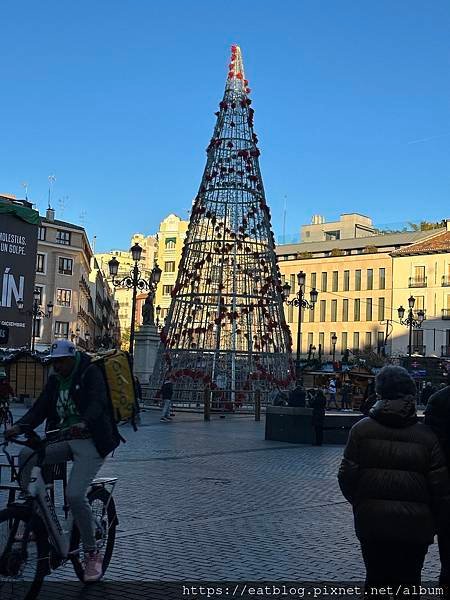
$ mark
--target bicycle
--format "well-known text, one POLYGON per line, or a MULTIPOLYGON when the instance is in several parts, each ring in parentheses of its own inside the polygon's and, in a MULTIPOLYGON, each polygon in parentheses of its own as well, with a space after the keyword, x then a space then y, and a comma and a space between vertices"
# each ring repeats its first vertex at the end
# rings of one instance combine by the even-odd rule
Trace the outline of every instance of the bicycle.
MULTIPOLYGON (((45 577, 70 560, 78 578, 83 581, 84 569, 83 565, 84 555, 80 540, 80 533, 72 518, 66 519, 72 526, 64 530, 56 512, 50 491, 51 485, 46 485, 42 473, 42 469, 48 439, 42 438, 31 430, 24 433, 26 440, 22 441, 17 437, 10 441, 16 444, 32 448, 38 456, 37 466, 33 467, 27 495, 24 500, 9 502, 6 509, 0 511, 0 597, 5 600, 10 597, 6 594, 11 588, 13 600, 31 600, 37 597, 45 577)), ((112 558, 118 519, 112 494, 118 478, 98 478, 93 480, 87 494, 95 518, 95 534, 98 550, 103 550, 103 576, 112 558)), ((12 470, 14 480, 18 482, 20 476, 12 456, 6 449, 9 441, 0 444, 12 470)), ((13 489, 20 491, 20 487, 16 484, 2 485, 0 489, 13 489)))
POLYGON ((8 401, 4 400, 0 400, 0 427, 3 426, 3 430, 4 432, 13 425, 13 417, 9 405, 8 401))

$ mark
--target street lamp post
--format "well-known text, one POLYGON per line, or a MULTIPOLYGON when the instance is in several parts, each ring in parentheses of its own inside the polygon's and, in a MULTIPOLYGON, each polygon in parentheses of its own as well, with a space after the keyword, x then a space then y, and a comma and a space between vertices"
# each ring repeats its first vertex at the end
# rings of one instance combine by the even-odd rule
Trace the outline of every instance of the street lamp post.
POLYGON ((157 305, 155 309, 156 317, 156 326, 158 331, 159 331, 160 319, 161 310, 162 310, 160 305, 157 305))
POLYGON ((335 361, 335 357, 336 347, 337 337, 336 333, 333 333, 332 337, 331 335, 332 349, 332 356, 333 364, 335 361))
MULTIPOLYGON (((32 331, 31 346, 31 350, 33 353, 35 349, 36 327, 36 322, 38 318, 51 318, 53 311, 53 304, 51 301, 47 303, 47 312, 43 311, 40 307, 39 301, 41 297, 41 293, 39 289, 35 289, 33 293, 33 302, 32 309, 25 311, 25 313, 32 316, 32 331)), ((24 306, 23 299, 19 298, 17 301, 17 304, 19 311, 23 311, 24 306)))
POLYGON ((130 250, 134 263, 135 263, 129 274, 119 281, 115 279, 118 273, 120 262, 114 256, 108 263, 110 274, 114 287, 128 288, 133 290, 132 299, 132 307, 130 331, 130 335, 129 352, 131 356, 133 355, 134 341, 134 334, 136 314, 136 301, 137 291, 143 291, 147 289, 150 291, 156 292, 157 285, 160 280, 162 271, 157 264, 153 267, 149 282, 141 277, 141 272, 139 269, 138 264, 141 259, 142 251, 142 247, 136 243, 130 250))
POLYGON ((302 309, 305 308, 314 309, 318 296, 318 291, 313 287, 310 292, 310 299, 309 301, 305 299, 304 287, 306 279, 306 275, 303 271, 299 271, 297 275, 298 288, 298 292, 292 300, 288 300, 290 293, 291 287, 287 281, 283 286, 284 300, 287 305, 298 307, 297 343, 296 364, 296 374, 297 380, 300 376, 301 339, 302 313, 302 309))
POLYGON ((412 295, 408 299, 408 307, 409 305, 408 315, 406 319, 404 319, 405 312, 405 308, 401 305, 397 310, 399 319, 401 324, 409 327, 409 337, 408 356, 411 357, 412 353, 412 332, 413 328, 417 329, 421 328, 425 315, 424 311, 421 309, 417 311, 417 318, 414 317, 414 313, 413 311, 415 303, 415 299, 412 295))

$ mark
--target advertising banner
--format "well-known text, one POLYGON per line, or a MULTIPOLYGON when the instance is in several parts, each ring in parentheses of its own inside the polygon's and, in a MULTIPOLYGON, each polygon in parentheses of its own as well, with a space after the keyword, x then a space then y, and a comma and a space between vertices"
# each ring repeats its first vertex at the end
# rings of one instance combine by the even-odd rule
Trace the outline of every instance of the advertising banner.
POLYGON ((23 204, 9 200, 0 199, 0 347, 19 348, 30 345, 32 319, 30 313, 32 307, 34 290, 39 217, 38 213, 29 207, 29 203, 23 204), (24 310, 19 310, 18 299, 23 301, 24 310))

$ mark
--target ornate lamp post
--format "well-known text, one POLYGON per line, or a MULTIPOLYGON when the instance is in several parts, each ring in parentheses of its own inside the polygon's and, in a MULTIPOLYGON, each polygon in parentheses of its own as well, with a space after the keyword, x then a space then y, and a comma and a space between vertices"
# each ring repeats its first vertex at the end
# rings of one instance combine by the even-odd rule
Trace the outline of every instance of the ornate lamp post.
MULTIPOLYGON (((32 309, 25 311, 25 314, 32 315, 32 331, 31 346, 31 350, 33 353, 35 349, 36 327, 36 322, 38 318, 51 318, 53 311, 53 304, 51 301, 47 303, 47 312, 44 312, 40 307, 39 303, 41 296, 41 292, 36 288, 33 293, 33 302, 32 309)), ((17 304, 19 311, 23 311, 24 305, 23 301, 20 297, 17 301, 17 304)))
POLYGON ((414 313, 413 311, 415 303, 415 299, 412 295, 408 299, 409 310, 408 311, 408 315, 406 319, 404 319, 405 313, 405 308, 401 305, 397 310, 399 319, 401 324, 409 327, 409 337, 408 356, 411 357, 412 353, 412 332, 413 328, 417 329, 421 328, 425 315, 424 311, 421 308, 417 313, 417 318, 414 317, 414 313))
POLYGON ((288 300, 290 293, 291 287, 287 281, 283 286, 284 300, 287 305, 298 307, 297 343, 296 364, 296 377, 300 378, 301 337, 302 315, 302 309, 305 308, 314 309, 318 296, 318 291, 313 287, 310 292, 310 301, 306 300, 304 296, 304 288, 306 279, 306 275, 303 271, 299 271, 297 275, 298 288, 298 292, 292 300, 288 300))
POLYGON ((337 337, 336 333, 333 333, 332 337, 331 335, 332 349, 332 356, 333 364, 335 361, 335 357, 336 347, 337 337))
POLYGON ((160 280, 162 271, 157 264, 153 267, 149 282, 141 277, 141 272, 139 269, 138 264, 141 259, 142 251, 142 247, 136 243, 130 250, 134 263, 135 263, 129 274, 119 281, 115 279, 118 273, 120 262, 114 256, 108 263, 110 274, 114 287, 128 288, 133 290, 132 299, 132 307, 130 333, 129 353, 133 356, 134 340, 134 335, 136 312, 136 302, 137 290, 143 291, 148 289, 152 292, 156 292, 156 287, 160 280))
POLYGON ((160 322, 160 318, 161 310, 162 310, 160 305, 159 305, 155 307, 156 317, 156 325, 158 332, 159 330, 160 322))

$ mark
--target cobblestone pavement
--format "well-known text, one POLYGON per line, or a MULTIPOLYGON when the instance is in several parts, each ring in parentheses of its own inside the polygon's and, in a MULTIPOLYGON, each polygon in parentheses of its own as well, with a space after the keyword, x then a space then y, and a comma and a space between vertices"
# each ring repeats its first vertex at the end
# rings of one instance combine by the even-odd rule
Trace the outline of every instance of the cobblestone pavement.
MULTIPOLYGON (((107 578, 116 581, 232 580, 289 581, 362 581, 364 573, 359 547, 354 534, 351 509, 339 492, 336 475, 342 452, 340 446, 308 447, 264 440, 264 422, 258 423, 247 417, 229 416, 204 423, 200 415, 179 412, 172 423, 159 423, 159 413, 150 410, 143 417, 143 424, 136 434, 127 426, 122 430, 127 441, 102 468, 101 475, 119 477, 115 495, 120 520, 116 545, 107 578)), ((424 577, 428 582, 436 580, 438 569, 437 551, 434 545, 426 558, 424 577)), ((68 566, 52 574, 52 580, 74 579, 73 571, 68 566)))

